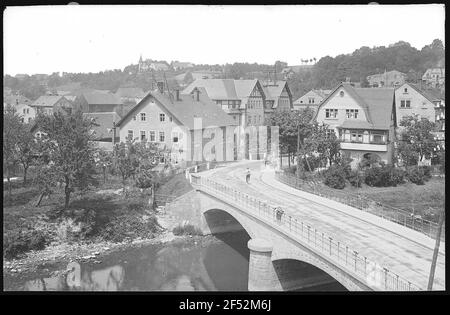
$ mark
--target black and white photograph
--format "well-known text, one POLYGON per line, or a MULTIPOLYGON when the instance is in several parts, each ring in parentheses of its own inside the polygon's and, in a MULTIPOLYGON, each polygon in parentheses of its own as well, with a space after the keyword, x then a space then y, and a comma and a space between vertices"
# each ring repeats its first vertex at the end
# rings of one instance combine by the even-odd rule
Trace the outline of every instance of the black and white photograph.
POLYGON ((62 292, 68 294, 116 292, 152 295, 185 295, 169 305, 175 309, 208 312, 220 310, 247 310, 270 311, 280 306, 267 295, 395 293, 408 294, 445 292, 445 7, 443 3, 389 5, 380 3, 322 5, 284 4, 251 5, 87 4, 82 3, 18 5, 11 2, 3 7, 3 293, 62 292), (225 293, 244 295, 237 299, 226 298, 225 293), (208 299, 221 294, 220 304, 208 299))

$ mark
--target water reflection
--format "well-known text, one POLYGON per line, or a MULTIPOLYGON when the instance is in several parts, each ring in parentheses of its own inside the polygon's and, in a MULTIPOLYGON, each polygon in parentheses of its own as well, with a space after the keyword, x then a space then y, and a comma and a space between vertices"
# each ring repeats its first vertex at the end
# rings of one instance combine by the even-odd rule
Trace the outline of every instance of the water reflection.
POLYGON ((245 234, 234 233, 230 235, 225 235, 204 247, 187 242, 183 242, 167 245, 152 245, 139 248, 129 249, 106 256, 100 264, 80 263, 79 270, 73 269, 68 275, 29 280, 20 288, 24 290, 36 291, 69 290, 96 291, 130 291, 134 290, 145 291, 201 291, 232 290, 243 291, 247 290, 248 268, 248 250, 246 244, 249 236, 245 234))

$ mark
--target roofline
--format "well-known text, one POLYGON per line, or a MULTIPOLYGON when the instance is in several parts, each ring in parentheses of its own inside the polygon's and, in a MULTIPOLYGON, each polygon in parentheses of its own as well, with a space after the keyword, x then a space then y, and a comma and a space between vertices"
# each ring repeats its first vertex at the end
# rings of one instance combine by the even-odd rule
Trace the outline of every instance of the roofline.
POLYGON ((117 127, 119 127, 125 119, 127 119, 136 108, 150 96, 152 96, 151 91, 149 91, 145 96, 126 113, 116 124, 117 127))
MULTIPOLYGON (((426 92, 422 90, 417 87, 413 84, 406 82, 404 84, 399 87, 396 91, 406 84, 411 87, 417 92, 427 99, 428 100, 433 103, 433 100, 428 97, 430 96, 424 93, 426 92)), ((438 99, 437 97, 436 99, 438 99)))

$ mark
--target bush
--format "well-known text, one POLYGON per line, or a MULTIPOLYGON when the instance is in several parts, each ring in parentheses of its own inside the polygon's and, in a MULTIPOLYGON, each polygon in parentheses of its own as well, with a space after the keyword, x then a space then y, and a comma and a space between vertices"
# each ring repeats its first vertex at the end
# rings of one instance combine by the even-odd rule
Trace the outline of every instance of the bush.
POLYGON ((408 180, 417 185, 424 185, 426 180, 426 177, 423 168, 417 167, 409 167, 407 171, 407 176, 408 180))
POLYGON ((345 183, 346 173, 343 167, 341 166, 332 165, 325 173, 324 184, 332 188, 338 189, 342 189, 345 188, 345 183))
POLYGON ((353 187, 355 187, 360 188, 362 185, 364 179, 362 175, 358 171, 352 170, 346 178, 350 183, 353 187))
POLYGON ((45 235, 42 231, 32 230, 31 229, 25 230, 20 230, 16 229, 11 231, 5 232, 3 242, 4 253, 4 257, 8 259, 17 257, 26 252, 33 250, 39 250, 44 249, 47 242, 45 235))
POLYGON ((195 226, 191 224, 187 224, 183 225, 180 225, 176 226, 173 230, 174 235, 203 235, 202 231, 198 228, 195 226))
POLYGON ((427 181, 431 179, 432 177, 432 173, 431 175, 432 169, 430 166, 426 166, 426 165, 424 166, 419 166, 419 170, 420 168, 423 172, 424 176, 424 180, 427 181))
POLYGON ((401 170, 392 166, 386 166, 384 165, 380 167, 375 167, 367 169, 365 173, 365 183, 370 186, 375 187, 385 187, 396 186, 404 182, 404 171, 401 170))
POLYGON ((104 239, 109 241, 116 242, 121 242, 128 238, 142 237, 140 238, 149 238, 153 237, 153 233, 157 232, 159 225, 157 221, 156 217, 152 216, 145 220, 143 218, 136 216, 123 215, 118 217, 114 218, 111 222, 107 223, 101 234, 104 239))

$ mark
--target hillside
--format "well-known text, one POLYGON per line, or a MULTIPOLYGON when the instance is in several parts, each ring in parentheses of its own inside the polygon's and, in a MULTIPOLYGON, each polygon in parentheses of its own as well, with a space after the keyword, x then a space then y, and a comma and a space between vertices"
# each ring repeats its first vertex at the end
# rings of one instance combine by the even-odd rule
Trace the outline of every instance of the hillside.
MULTIPOLYGON (((348 77, 354 82, 360 82, 363 87, 367 85, 366 76, 386 71, 397 70, 408 74, 408 82, 417 82, 429 67, 445 66, 445 49, 442 41, 436 39, 429 45, 424 46, 420 51, 403 41, 387 46, 373 47, 362 47, 349 54, 344 54, 333 57, 327 56, 320 58, 316 64, 308 71, 293 75, 288 81, 295 100, 312 88, 330 89, 348 77)), ((4 86, 16 91, 33 100, 43 94, 48 90, 77 83, 84 88, 116 91, 119 86, 134 86, 139 87, 146 91, 150 89, 154 81, 152 73, 138 73, 136 65, 129 65, 122 70, 118 69, 95 73, 65 73, 61 76, 55 73, 43 81, 38 74, 20 79, 8 75, 4 75, 4 86)), ((263 80, 267 78, 267 70, 277 70, 277 78, 282 78, 281 70, 288 65, 284 62, 278 61, 273 65, 268 65, 253 63, 241 63, 227 64, 222 66, 216 65, 198 65, 192 70, 207 69, 223 71, 223 78, 244 79, 257 78, 263 80)), ((181 70, 177 71, 171 70, 164 73, 170 87, 174 89, 178 85, 174 78, 185 71, 181 70)), ((155 73, 155 80, 164 80, 164 74, 160 71, 155 73)))

